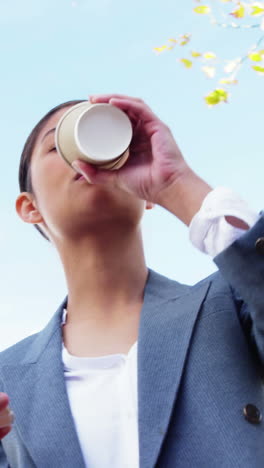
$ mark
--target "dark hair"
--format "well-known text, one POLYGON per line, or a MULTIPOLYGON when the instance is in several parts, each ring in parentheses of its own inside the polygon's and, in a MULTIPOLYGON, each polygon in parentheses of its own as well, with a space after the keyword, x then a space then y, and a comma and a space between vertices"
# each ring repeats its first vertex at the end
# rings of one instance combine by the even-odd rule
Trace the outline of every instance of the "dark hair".
MULTIPOLYGON (((32 156, 37 139, 41 131, 50 118, 57 112, 64 108, 68 107, 73 106, 80 103, 86 100, 72 100, 58 105, 50 110, 37 124, 33 129, 28 137, 26 141, 21 155, 19 167, 19 182, 20 192, 26 192, 33 193, 33 189, 31 177, 31 172, 30 168, 32 156)), ((36 224, 33 226, 40 232, 43 237, 49 241, 48 237, 44 233, 40 227, 36 224)))

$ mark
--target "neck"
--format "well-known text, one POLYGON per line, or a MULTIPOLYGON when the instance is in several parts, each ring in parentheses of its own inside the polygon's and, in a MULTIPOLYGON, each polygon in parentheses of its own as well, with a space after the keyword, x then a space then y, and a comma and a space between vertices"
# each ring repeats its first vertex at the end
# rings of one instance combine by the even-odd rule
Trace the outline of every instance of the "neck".
POLYGON ((74 242, 71 238, 57 247, 63 264, 68 287, 67 324, 80 323, 92 325, 93 323, 105 325, 117 323, 140 308, 143 301, 143 294, 148 272, 144 258, 142 238, 139 228, 127 233, 108 232, 95 236, 86 237, 74 242))

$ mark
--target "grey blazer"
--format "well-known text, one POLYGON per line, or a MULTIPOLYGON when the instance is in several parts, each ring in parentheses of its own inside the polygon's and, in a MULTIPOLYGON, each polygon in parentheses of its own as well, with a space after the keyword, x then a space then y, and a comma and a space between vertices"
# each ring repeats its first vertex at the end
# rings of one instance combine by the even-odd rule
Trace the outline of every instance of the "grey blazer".
MULTIPOLYGON (((264 409, 263 375, 264 351, 264 216, 257 224, 230 247, 214 259, 220 271, 192 287, 182 285, 150 271, 145 291, 144 303, 141 314, 138 344, 138 410, 140 461, 140 468, 264 468, 264 422, 260 419, 264 409)), ((67 298, 43 330, 23 340, 0 353, 0 390, 7 393, 16 418, 13 430, 0 442, 0 468, 85 468, 84 462, 68 400, 61 358, 61 317, 67 298)))

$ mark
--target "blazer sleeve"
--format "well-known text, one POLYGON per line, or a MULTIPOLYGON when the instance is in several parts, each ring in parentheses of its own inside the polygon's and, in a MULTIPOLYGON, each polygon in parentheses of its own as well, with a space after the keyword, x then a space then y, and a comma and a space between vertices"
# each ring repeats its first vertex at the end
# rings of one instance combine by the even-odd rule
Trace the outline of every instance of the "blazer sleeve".
POLYGON ((228 281, 234 292, 235 299, 238 306, 241 322, 244 327, 247 334, 249 333, 262 363, 264 366, 264 212, 262 212, 260 218, 256 224, 226 249, 214 258, 214 260, 224 278, 228 281))
POLYGON ((4 451, 3 448, 1 441, 0 442, 0 468, 11 468, 10 465, 9 465, 4 451))

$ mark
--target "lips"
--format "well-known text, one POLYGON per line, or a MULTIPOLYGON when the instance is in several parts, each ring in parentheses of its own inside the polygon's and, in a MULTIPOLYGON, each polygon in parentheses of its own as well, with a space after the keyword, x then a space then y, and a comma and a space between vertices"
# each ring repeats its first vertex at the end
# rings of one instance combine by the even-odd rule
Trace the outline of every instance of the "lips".
POLYGON ((78 174, 74 179, 74 181, 78 181, 79 179, 79 181, 84 180, 86 181, 85 177, 84 177, 80 174, 78 174))
POLYGON ((74 178, 74 180, 78 180, 82 178, 83 179, 85 178, 79 173, 77 173, 74 178))

